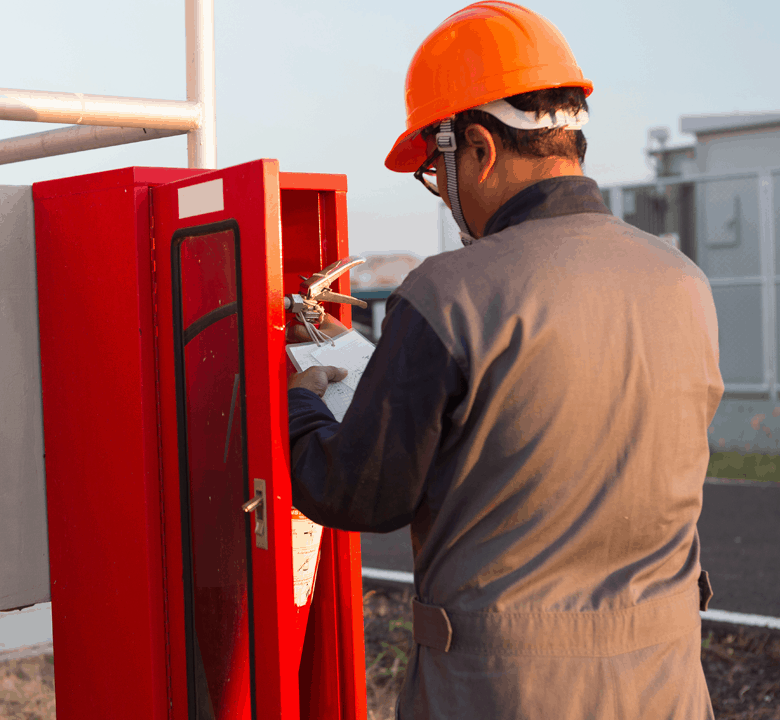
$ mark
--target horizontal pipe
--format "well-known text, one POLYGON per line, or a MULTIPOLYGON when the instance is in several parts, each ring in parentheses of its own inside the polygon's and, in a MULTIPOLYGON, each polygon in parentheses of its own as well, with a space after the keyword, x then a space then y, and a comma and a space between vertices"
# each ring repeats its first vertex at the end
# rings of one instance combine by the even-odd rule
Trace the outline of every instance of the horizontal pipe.
POLYGON ((38 91, 17 90, 0 88, 0 120, 64 123, 88 125, 193 131, 200 128, 202 109, 198 102, 177 101, 38 91))
POLYGON ((769 384, 751 383, 736 383, 724 382, 725 389, 724 392, 729 393, 767 393, 771 391, 769 384))
POLYGON ((167 130, 121 127, 75 126, 0 140, 0 165, 81 151, 125 144, 185 134, 185 130, 167 130))
POLYGON ((752 286, 750 285, 758 286, 763 284, 764 280, 763 276, 734 276, 730 277, 711 277, 707 279, 711 286, 725 287, 732 286, 752 286))
POLYGON ((610 183, 598 186, 605 191, 612 189, 633 191, 658 185, 664 186, 692 184, 703 182, 746 178, 757 179, 760 173, 776 174, 780 171, 780 167, 775 165, 754 169, 732 170, 661 177, 654 177, 648 180, 616 184, 610 183))

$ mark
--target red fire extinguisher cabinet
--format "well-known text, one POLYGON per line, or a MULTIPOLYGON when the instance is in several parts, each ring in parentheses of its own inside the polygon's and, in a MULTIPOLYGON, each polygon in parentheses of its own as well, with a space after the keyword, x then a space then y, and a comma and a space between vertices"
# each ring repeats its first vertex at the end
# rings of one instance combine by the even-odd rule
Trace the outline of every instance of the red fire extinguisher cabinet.
MULTIPOLYGON (((292 520, 287 419, 284 294, 298 291, 300 279, 348 254, 345 176, 280 173, 276 160, 261 160, 217 171, 132 168, 35 184, 34 193, 56 693, 58 720, 257 718, 359 720, 366 717, 359 535, 312 527, 303 517, 292 520), (256 497, 254 512, 243 513, 241 505, 256 497)), ((327 310, 349 326, 349 306, 333 305, 327 310)), ((349 294, 349 277, 343 274, 333 289, 349 294)))

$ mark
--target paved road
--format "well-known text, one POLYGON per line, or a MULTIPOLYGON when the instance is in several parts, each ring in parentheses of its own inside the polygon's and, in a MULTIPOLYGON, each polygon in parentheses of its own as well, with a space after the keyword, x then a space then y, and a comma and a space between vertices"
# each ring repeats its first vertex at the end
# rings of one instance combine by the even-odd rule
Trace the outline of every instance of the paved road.
POLYGON ((780 483, 756 483, 744 486, 707 483, 705 487, 703 511, 698 525, 702 546, 702 567, 708 570, 715 594, 710 607, 724 610, 780 617, 780 483))
MULTIPOLYGON (((705 485, 703 510, 698 526, 702 544, 702 566, 709 571, 715 594, 709 608, 780 617, 780 483, 739 483, 709 479, 705 485)), ((362 534, 363 566, 412 572, 412 553, 408 527, 387 535, 362 534)))

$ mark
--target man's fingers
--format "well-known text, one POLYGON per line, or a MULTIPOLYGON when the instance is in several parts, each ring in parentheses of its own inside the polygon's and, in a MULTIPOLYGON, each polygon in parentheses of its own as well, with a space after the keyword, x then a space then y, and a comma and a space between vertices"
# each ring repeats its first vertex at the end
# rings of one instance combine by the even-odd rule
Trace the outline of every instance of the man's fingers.
POLYGON ((323 366, 322 369, 326 372, 327 376, 329 382, 337 382, 341 381, 345 379, 348 373, 347 369, 339 368, 332 366, 323 366))
POLYGON ((329 366, 314 366, 300 373, 296 373, 288 378, 288 389, 301 388, 309 390, 322 397, 327 389, 329 382, 338 382, 344 379, 348 374, 346 369, 329 366))

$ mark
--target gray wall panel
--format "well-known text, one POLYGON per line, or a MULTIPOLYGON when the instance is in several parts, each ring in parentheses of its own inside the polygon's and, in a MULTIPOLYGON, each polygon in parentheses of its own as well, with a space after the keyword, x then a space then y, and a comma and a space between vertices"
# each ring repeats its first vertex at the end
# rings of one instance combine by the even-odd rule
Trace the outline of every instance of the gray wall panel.
POLYGON ((696 254, 697 263, 709 278, 723 278, 745 276, 757 276, 761 274, 760 243, 760 222, 758 202, 758 182, 756 178, 741 178, 700 182, 696 187, 696 233, 697 237, 696 254))
POLYGON ((32 187, 0 186, 0 611, 48 601, 50 597, 40 370, 32 187))
POLYGON ((729 286, 712 286, 712 293, 716 308, 719 330, 720 370, 725 383, 749 383, 760 384, 764 381, 763 364, 761 286, 757 284, 752 286, 747 285, 729 286))

